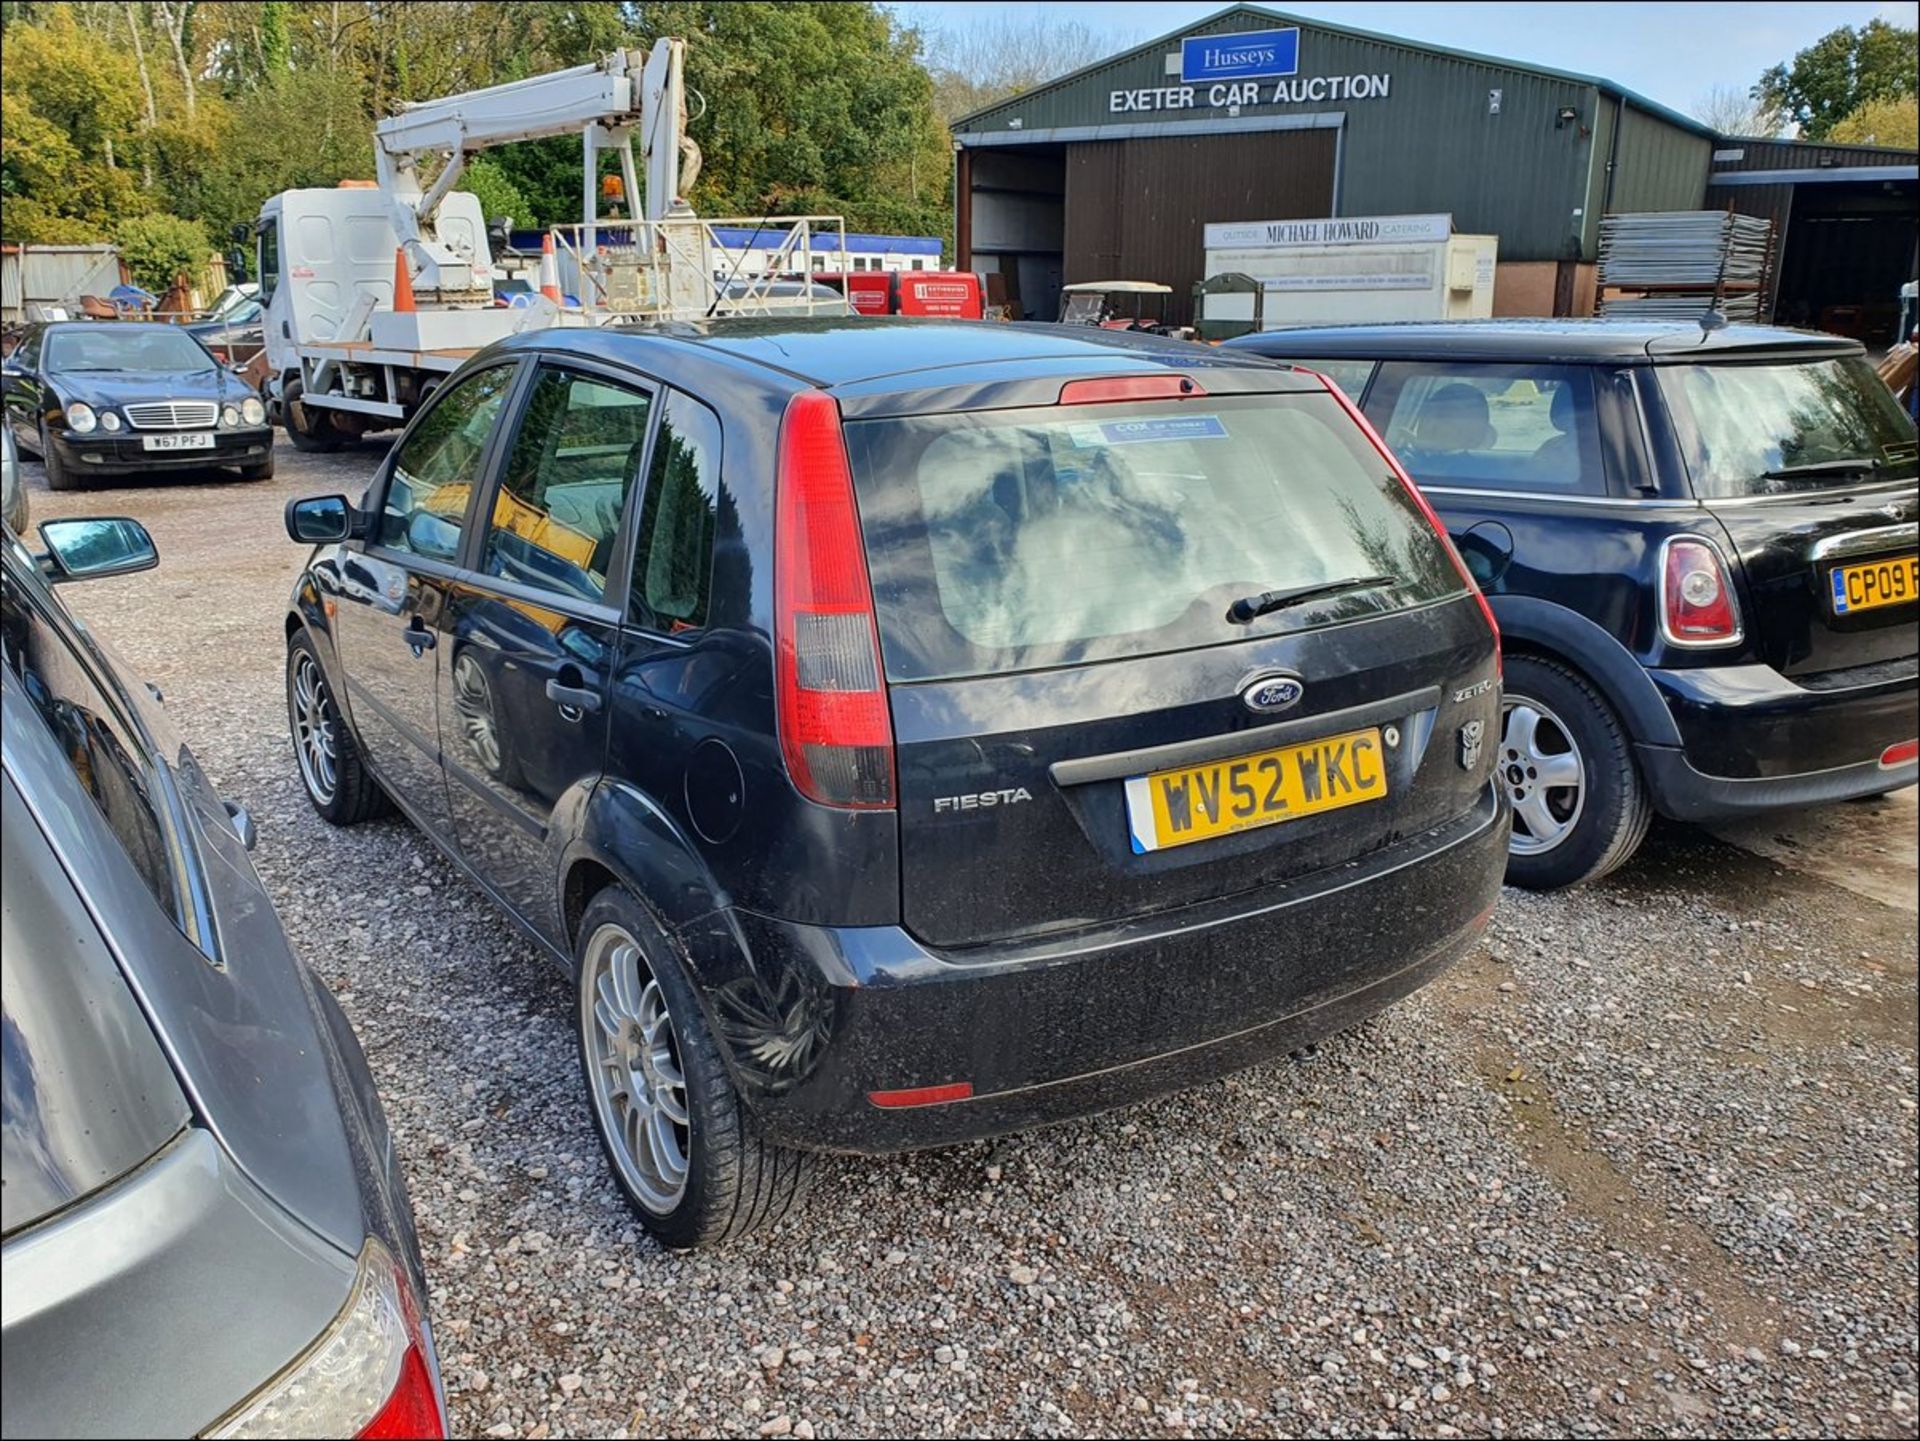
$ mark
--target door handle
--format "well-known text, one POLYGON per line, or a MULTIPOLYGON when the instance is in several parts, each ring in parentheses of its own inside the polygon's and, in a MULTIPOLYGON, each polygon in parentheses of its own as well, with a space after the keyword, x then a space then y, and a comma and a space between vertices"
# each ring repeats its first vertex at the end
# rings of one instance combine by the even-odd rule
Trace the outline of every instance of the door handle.
POLYGON ((417 617, 403 632, 403 638, 417 659, 426 651, 433 649, 437 646, 437 638, 433 632, 420 623, 417 617))
POLYGON ((569 710, 579 713, 600 711, 602 704, 602 698, 598 690, 584 686, 572 686, 564 684, 558 679, 550 679, 545 686, 546 695, 565 712, 569 710))

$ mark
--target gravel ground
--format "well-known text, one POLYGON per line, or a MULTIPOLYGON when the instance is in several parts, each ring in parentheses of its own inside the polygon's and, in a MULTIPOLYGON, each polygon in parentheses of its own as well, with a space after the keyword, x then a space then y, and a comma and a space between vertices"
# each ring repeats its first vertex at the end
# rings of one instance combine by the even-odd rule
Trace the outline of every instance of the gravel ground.
MULTIPOLYGON (((362 1035, 412 1182, 455 1428, 478 1435, 1369 1435, 1675 1434, 1916 1435, 1916 941, 1914 916, 1682 827, 1660 830, 1633 865, 1583 894, 1505 897, 1483 951, 1414 999, 1299 1058, 1169 1099, 1039 1133, 902 1159, 828 1162, 802 1212, 772 1233, 707 1256, 668 1256, 639 1234, 603 1168, 578 1079, 566 983, 409 827, 392 821, 340 833, 317 821, 299 793, 281 699, 283 603, 301 555, 279 529, 288 496, 362 487, 378 455, 373 446, 327 458, 281 450, 279 480, 251 485, 208 478, 53 497, 29 464, 35 514, 130 513, 150 525, 164 558, 158 572, 69 589, 68 599, 144 678, 156 681, 209 773, 259 820, 258 863, 296 945, 337 992, 362 1035)), ((1843 807, 1849 827, 1912 825, 1910 805, 1843 807)), ((1912 894, 1911 849, 1897 848, 1892 883, 1912 894)))

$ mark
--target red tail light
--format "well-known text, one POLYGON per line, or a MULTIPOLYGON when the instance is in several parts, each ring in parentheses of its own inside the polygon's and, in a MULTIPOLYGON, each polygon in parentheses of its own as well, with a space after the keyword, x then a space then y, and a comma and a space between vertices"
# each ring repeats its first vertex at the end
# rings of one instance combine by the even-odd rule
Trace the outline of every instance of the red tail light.
POLYGON ((1743 634, 1730 576, 1717 548, 1703 537, 1679 536, 1666 541, 1661 564, 1660 609, 1661 635, 1668 643, 1684 647, 1715 646, 1737 643, 1743 634))
POLYGON ((801 794, 821 804, 851 808, 888 808, 894 804, 894 746, 871 588, 837 402, 822 391, 803 391, 791 399, 783 419, 779 454, 776 529, 776 691, 780 741, 790 777, 801 794))
POLYGON ((1911 763, 1920 757, 1920 739, 1915 739, 1890 746, 1884 750, 1879 760, 1879 765, 1883 768, 1894 768, 1911 763))
POLYGON ((1475 598, 1494 637, 1496 676, 1503 674, 1499 626, 1489 603, 1459 554, 1437 513, 1364 415, 1340 389, 1324 376, 1313 373, 1357 425, 1394 474, 1435 532, 1463 581, 1475 598))

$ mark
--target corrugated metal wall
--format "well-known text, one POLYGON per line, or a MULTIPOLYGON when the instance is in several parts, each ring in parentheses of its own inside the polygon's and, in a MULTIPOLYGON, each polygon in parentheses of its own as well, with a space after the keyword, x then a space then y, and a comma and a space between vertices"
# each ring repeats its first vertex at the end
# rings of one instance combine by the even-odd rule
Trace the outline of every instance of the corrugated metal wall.
MULTIPOLYGON (((1393 40, 1330 29, 1242 6, 1183 32, 1194 36, 1299 25, 1299 78, 1363 75, 1388 77, 1385 97, 1240 106, 1239 116, 1343 114, 1338 212, 1344 215, 1449 212, 1461 232, 1497 234, 1501 261, 1592 259, 1612 99, 1580 77, 1554 75, 1393 40)), ((1142 47, 981 113, 956 126, 956 137, 1130 124, 1203 124, 1230 116, 1226 107, 1114 112, 1111 93, 1178 85, 1167 71, 1167 56, 1178 51, 1177 39, 1142 47)), ((1615 184, 1616 209, 1624 186, 1635 208, 1694 208, 1700 204, 1712 141, 1630 104, 1615 184)), ((1292 143, 1289 131, 1248 137, 1263 155, 1292 143)), ((1202 221, 1279 218, 1262 214, 1206 213, 1202 221)))
POLYGON ((1734 138, 1721 141, 1717 153, 1729 156, 1713 162, 1714 171, 1757 171, 1913 164, 1920 158, 1916 151, 1884 147, 1824 144, 1794 140, 1773 140, 1734 138))
POLYGON ((1287 132, 1080 143, 1067 146, 1064 280, 1151 279, 1174 287, 1165 312, 1172 323, 1191 323, 1191 286, 1204 278, 1204 226, 1208 220, 1239 218, 1283 219, 1327 215, 1332 205, 1336 136, 1330 129, 1287 132))
POLYGON ((1609 210, 1614 213, 1699 209, 1703 203, 1714 144, 1710 138, 1687 132, 1628 103, 1624 107, 1609 210))
POLYGON ((110 245, 44 246, 8 246, 0 260, 5 272, 0 317, 13 324, 21 321, 25 308, 35 305, 70 305, 82 294, 105 295, 121 282, 118 251, 110 245))

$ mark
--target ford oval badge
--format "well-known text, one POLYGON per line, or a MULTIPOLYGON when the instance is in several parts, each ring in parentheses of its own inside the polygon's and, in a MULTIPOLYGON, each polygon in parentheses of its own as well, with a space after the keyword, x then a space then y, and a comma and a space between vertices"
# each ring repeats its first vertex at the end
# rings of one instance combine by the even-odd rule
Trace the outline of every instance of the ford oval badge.
POLYGON ((1241 699, 1248 708, 1256 712, 1269 713, 1285 710, 1297 704, 1304 693, 1304 686, 1300 678, 1290 675, 1267 675, 1258 677, 1247 683, 1241 690, 1241 699))

